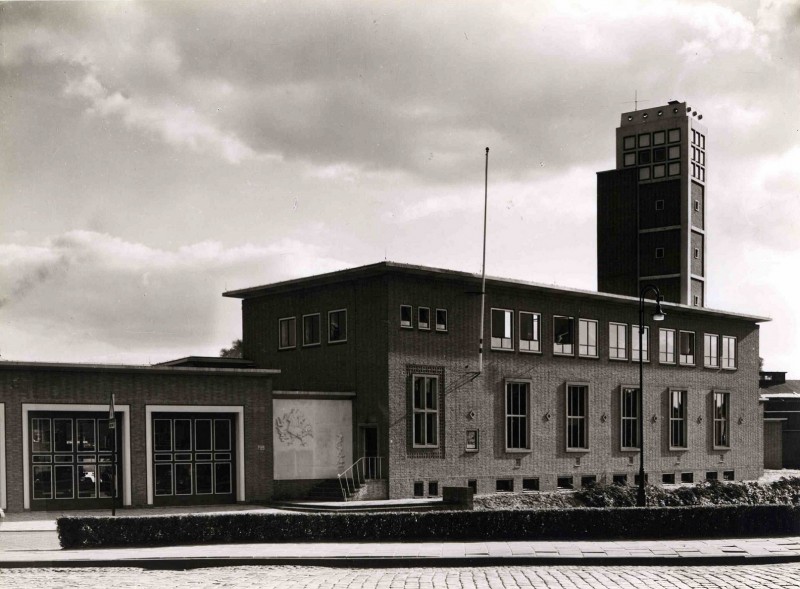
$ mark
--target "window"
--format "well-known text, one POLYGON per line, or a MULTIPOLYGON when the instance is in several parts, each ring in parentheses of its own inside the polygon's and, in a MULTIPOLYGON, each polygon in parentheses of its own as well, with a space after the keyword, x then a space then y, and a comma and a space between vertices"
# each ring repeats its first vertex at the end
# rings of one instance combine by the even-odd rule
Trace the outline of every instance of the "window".
POLYGON ((696 306, 700 306, 700 299, 699 295, 694 295, 693 298, 693 305, 696 306))
POLYGON ((418 329, 423 330, 430 330, 430 309, 426 307, 418 307, 418 329))
POLYGON ((681 483, 693 483, 694 481, 693 473, 691 472, 683 472, 680 477, 681 483))
POLYGON ((586 357, 598 357, 597 342, 597 334, 598 324, 596 320, 579 319, 579 356, 586 357))
POLYGON ((704 366, 710 368, 719 368, 719 336, 714 334, 704 334, 704 366))
POLYGON ((729 336, 722 336, 721 340, 722 346, 721 359, 722 357, 722 369, 736 369, 736 338, 729 336))
POLYGON ((513 336, 512 332, 513 328, 513 311, 501 309, 491 309, 491 345, 492 349, 498 349, 513 350, 513 336))
POLYGON ((561 476, 557 478, 557 489, 566 489, 570 490, 573 489, 573 480, 572 476, 561 476))
POLYGON ((666 473, 662 474, 662 484, 675 484, 675 474, 673 473, 666 473))
POLYGON ((666 148, 662 147, 661 148, 657 148, 653 150, 653 162, 662 162, 666 161, 666 148))
POLYGON ((424 483, 421 481, 417 481, 413 483, 413 493, 414 497, 424 497, 424 483))
POLYGON ((466 444, 465 448, 467 452, 479 452, 479 430, 476 429, 466 430, 466 444))
POLYGON ((443 309, 436 309, 435 314, 436 312, 436 323, 435 327, 436 331, 442 332, 446 332, 448 328, 447 317, 447 310, 443 309))
POLYGON ((723 471, 723 480, 727 481, 731 481, 735 480, 735 471, 730 470, 732 471, 723 471))
POLYGON ((312 346, 321 344, 320 327, 320 313, 307 315, 303 315, 303 346, 312 346))
POLYGON ((541 352, 540 329, 540 314, 520 311, 519 316, 520 320, 519 333, 519 347, 520 351, 537 352, 541 352))
POLYGON ((714 415, 713 419, 714 435, 714 448, 726 448, 730 447, 730 393, 724 392, 715 392, 713 397, 714 405, 714 415))
POLYGON ((529 449, 528 434, 528 415, 530 384, 526 382, 506 382, 506 450, 515 450, 529 449))
POLYGON ((279 321, 279 349, 290 349, 296 347, 296 317, 280 318, 279 321))
POLYGON ((670 129, 668 132, 668 139, 669 143, 672 143, 680 141, 680 130, 681 129, 678 128, 674 129, 670 129))
POLYGON ((644 134, 639 134, 638 139, 638 143, 639 147, 649 147, 650 145, 650 134, 648 133, 642 133, 644 134))
POLYGON ((620 474, 616 475, 613 475, 613 476, 612 480, 614 485, 622 486, 626 486, 628 481, 628 476, 625 474, 620 474))
POLYGON ((680 147, 678 146, 672 146, 668 148, 668 159, 672 160, 679 159, 680 157, 680 147))
POLYGON ((636 154, 632 152, 624 154, 624 160, 623 158, 624 166, 632 166, 636 164, 636 154))
POLYGON ((668 165, 668 175, 671 176, 675 176, 680 174, 680 162, 670 162, 668 165))
POLYGON ((706 480, 710 481, 713 480, 717 480, 718 478, 718 473, 715 471, 707 471, 705 475, 706 480))
POLYGON ((653 133, 653 144, 656 145, 662 145, 665 143, 666 135, 664 131, 658 131, 653 133))
POLYGON ((670 433, 670 448, 678 448, 682 449, 687 447, 686 424, 687 426, 687 391, 683 390, 672 390, 670 393, 670 415, 669 419, 670 433))
POLYGON ((609 325, 609 358, 614 359, 621 359, 623 360, 627 358, 627 325, 625 324, 611 322, 609 325))
POLYGON ((588 400, 588 385, 567 385, 566 422, 567 450, 588 450, 587 404, 588 400))
POLYGON ((692 332, 680 331, 679 338, 680 338, 679 363, 682 365, 695 365, 695 334, 692 332))
POLYGON ((656 178, 663 178, 666 174, 666 168, 664 164, 658 164, 653 167, 653 177, 656 178))
POLYGON ((428 486, 428 495, 434 497, 439 495, 439 492, 438 481, 429 481, 428 486))
POLYGON ((623 140, 623 148, 626 150, 635 148, 635 136, 626 136, 623 140))
POLYGON ((597 484, 597 479, 596 475, 581 476, 581 487, 584 488, 590 487, 597 484))
POLYGON ((400 326, 404 328, 413 328, 412 319, 412 306, 408 305, 400 305, 400 326))
POLYGON ((471 490, 472 488, 473 496, 477 494, 478 490, 477 484, 477 480, 475 479, 468 479, 467 484, 467 485, 471 490))
POLYGON ((650 179, 650 168, 648 167, 640 167, 639 170, 639 180, 646 180, 650 179))
POLYGON ((347 342, 347 311, 343 309, 341 310, 336 310, 328 312, 329 332, 329 343, 347 342))
POLYGON ((554 330, 554 354, 565 355, 573 355, 573 346, 574 330, 573 325, 574 321, 573 317, 558 316, 554 316, 553 328, 554 330))
POLYGON ((675 331, 670 329, 665 329, 659 329, 659 362, 663 364, 675 364, 675 331))
POLYGON ((638 152, 638 162, 640 165, 649 164, 651 161, 651 154, 650 150, 643 150, 638 152))
POLYGON ((655 210, 659 211, 664 210, 664 207, 665 201, 661 199, 655 201, 655 210))
POLYGON ((631 387, 621 387, 621 450, 639 449, 639 422, 640 414, 639 389, 631 387))
POLYGON ((513 492, 514 485, 513 484, 513 479, 496 479, 496 492, 513 492))
POLYGON ((694 248, 694 253, 693 251, 694 257, 694 259, 699 259, 700 257, 700 252, 699 248, 694 248))
POLYGON ((415 375, 413 379, 413 418, 412 422, 413 434, 413 446, 421 448, 428 447, 434 448, 438 446, 438 377, 415 375))
POLYGON ((662 247, 656 247, 655 250, 655 258, 658 259, 663 259, 664 257, 664 248, 662 247))
POLYGON ((523 491, 539 491, 540 487, 538 478, 523 478, 522 483, 522 487, 523 491))
MULTIPOLYGON (((632 361, 639 362, 639 342, 640 334, 638 325, 632 325, 631 328, 631 357, 632 361)), ((641 333, 642 355, 642 362, 649 362, 649 327, 645 326, 642 335, 641 333)))

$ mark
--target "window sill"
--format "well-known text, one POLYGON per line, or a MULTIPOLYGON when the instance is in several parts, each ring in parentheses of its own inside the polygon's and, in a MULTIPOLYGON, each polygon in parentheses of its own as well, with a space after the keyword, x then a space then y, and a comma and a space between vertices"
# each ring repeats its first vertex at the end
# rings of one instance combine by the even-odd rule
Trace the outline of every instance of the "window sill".
POLYGON ((466 454, 467 453, 470 453, 475 454, 479 452, 479 449, 465 449, 466 454))
POLYGON ((612 357, 608 357, 609 361, 623 362, 627 362, 629 360, 626 358, 612 357))
POLYGON ((717 446, 715 445, 712 447, 714 451, 730 451, 732 447, 728 446, 717 446))
POLYGON ((405 329, 412 330, 413 329, 413 325, 402 325, 401 323, 400 327, 401 329, 405 329))
POLYGON ((706 369, 715 370, 719 370, 721 369, 720 366, 706 365, 704 365, 703 368, 706 369))
POLYGON ((677 365, 676 362, 660 361, 660 359, 658 363, 661 365, 671 366, 675 366, 677 365))
POLYGON ((321 347, 321 342, 317 342, 319 343, 303 344, 302 347, 305 348, 321 347))
POLYGON ((684 452, 688 451, 688 447, 679 447, 669 446, 669 451, 676 452, 684 452))
POLYGON ((572 353, 568 353, 556 352, 554 350, 553 355, 555 357, 564 357, 573 358, 576 356, 572 353))
POLYGON ((438 333, 443 333, 445 334, 449 331, 446 329, 441 329, 437 328, 434 330, 438 333))
POLYGON ((533 354, 540 355, 543 353, 539 350, 526 350, 520 349, 519 351, 520 353, 529 354, 533 354))
POLYGON ((426 327, 418 326, 418 330, 421 331, 431 331, 431 329, 430 327, 426 327))
POLYGON ((505 348, 491 347, 490 349, 491 351, 506 352, 513 352, 516 350, 512 347, 513 348, 505 348))
POLYGON ((423 446, 413 445, 412 443, 412 449, 415 450, 435 450, 439 449, 439 445, 431 446, 423 446))
POLYGON ((579 354, 578 357, 578 358, 585 359, 599 359, 599 356, 597 355, 583 355, 579 354))
POLYGON ((737 367, 727 368, 724 367, 720 369, 722 370, 729 371, 736 371, 738 369, 737 367))
POLYGON ((280 351, 284 351, 295 350, 296 348, 296 346, 292 346, 294 347, 285 347, 283 348, 279 347, 278 349, 279 353, 280 351))
POLYGON ((517 449, 513 448, 507 448, 506 447, 505 452, 511 454, 517 454, 532 453, 532 449, 530 448, 521 448, 517 449))
POLYGON ((328 344, 331 345, 342 344, 347 343, 348 340, 344 339, 346 340, 340 340, 330 341, 329 339, 328 344))
POLYGON ((588 453, 590 452, 589 448, 566 448, 565 452, 570 453, 588 453))
POLYGON ((679 366, 683 367, 694 368, 696 367, 696 364, 692 363, 693 364, 683 363, 679 363, 679 366))

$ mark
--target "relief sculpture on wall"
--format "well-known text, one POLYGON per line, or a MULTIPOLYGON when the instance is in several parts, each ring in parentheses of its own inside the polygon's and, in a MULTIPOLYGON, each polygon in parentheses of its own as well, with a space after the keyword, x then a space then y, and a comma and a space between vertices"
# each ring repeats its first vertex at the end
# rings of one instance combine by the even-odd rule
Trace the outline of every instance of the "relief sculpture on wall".
POLYGON ((312 426, 307 420, 304 414, 296 407, 291 409, 288 413, 284 413, 283 417, 276 417, 275 422, 275 427, 279 440, 286 445, 291 446, 297 441, 301 446, 306 446, 309 438, 313 438, 312 426))

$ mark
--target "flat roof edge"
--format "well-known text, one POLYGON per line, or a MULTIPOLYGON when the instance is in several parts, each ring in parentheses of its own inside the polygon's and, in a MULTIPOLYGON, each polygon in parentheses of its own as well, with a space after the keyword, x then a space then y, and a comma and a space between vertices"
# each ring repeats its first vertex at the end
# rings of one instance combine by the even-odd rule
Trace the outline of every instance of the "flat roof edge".
POLYGON ((40 362, 8 361, 0 361, 0 370, 29 370, 79 372, 124 372, 153 374, 194 375, 200 374, 224 376, 242 376, 261 377, 272 376, 281 373, 279 369, 225 368, 187 367, 178 367, 151 365, 123 365, 40 362))

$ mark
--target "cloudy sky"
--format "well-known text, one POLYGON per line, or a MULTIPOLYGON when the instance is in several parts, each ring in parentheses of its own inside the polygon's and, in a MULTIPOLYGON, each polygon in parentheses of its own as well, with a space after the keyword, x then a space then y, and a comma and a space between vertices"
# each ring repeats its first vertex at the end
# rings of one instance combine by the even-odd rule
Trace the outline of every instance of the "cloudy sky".
POLYGON ((386 260, 480 272, 485 146, 490 146, 489 274, 586 289, 596 289, 595 172, 614 167, 614 130, 637 90, 643 108, 683 99, 702 113, 708 128, 708 307, 773 317, 762 329, 761 350, 767 368, 800 374, 800 0, 536 2, 280 2, 2 3, 0 13, 0 357, 11 360, 149 363, 192 354, 215 354, 240 334, 239 300, 221 298, 221 291, 386 260))

